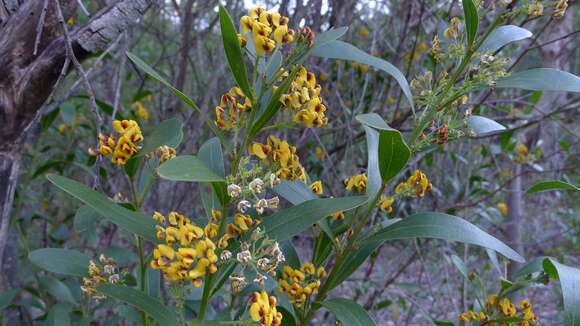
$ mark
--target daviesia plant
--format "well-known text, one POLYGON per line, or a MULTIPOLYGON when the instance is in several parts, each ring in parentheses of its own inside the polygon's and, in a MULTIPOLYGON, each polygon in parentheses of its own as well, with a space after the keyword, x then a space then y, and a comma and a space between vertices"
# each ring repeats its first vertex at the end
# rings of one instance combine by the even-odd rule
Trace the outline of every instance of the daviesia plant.
MULTIPOLYGON (((361 306, 347 298, 335 298, 331 291, 345 281, 376 249, 388 240, 432 238, 478 245, 520 263, 525 259, 504 243, 458 216, 426 211, 399 218, 393 214, 393 205, 414 198, 420 200, 433 188, 426 171, 411 168, 409 161, 423 150, 471 135, 500 131, 505 128, 494 121, 474 114, 466 104, 471 94, 485 89, 510 87, 534 90, 579 91, 580 78, 555 69, 535 69, 508 74, 504 59, 497 52, 506 44, 529 37, 532 33, 517 26, 502 24, 509 18, 528 12, 539 15, 536 2, 500 8, 492 24, 480 31, 478 16, 486 11, 470 0, 463 0, 464 17, 453 17, 441 35, 434 35, 429 55, 433 68, 409 83, 397 68, 338 39, 348 30, 340 27, 320 34, 308 28, 295 28, 285 15, 255 7, 240 19, 238 29, 224 8, 220 8, 219 17, 224 49, 235 84, 218 99, 205 124, 216 136, 203 144, 196 155, 175 155, 182 137, 179 119, 164 120, 150 135, 143 135, 137 122, 130 120, 113 120, 110 135, 99 134, 99 147, 89 150, 109 169, 124 169, 130 184, 130 201, 120 202, 66 177, 50 175, 48 180, 84 203, 84 207, 133 235, 139 263, 134 276, 129 270, 120 270, 113 259, 103 256, 92 260, 73 250, 46 248, 32 252, 29 259, 49 271, 82 277, 82 291, 88 298, 83 310, 86 315, 114 298, 132 305, 141 311, 143 325, 215 324, 306 325, 314 322, 319 310, 330 310, 343 325, 374 325, 374 321, 361 306), (391 127, 375 112, 355 116, 366 133, 368 168, 345 179, 343 197, 327 197, 324 184, 310 173, 298 154, 298 149, 281 136, 280 129, 323 128, 329 124, 325 102, 324 85, 308 67, 308 58, 313 57, 346 60, 387 73, 397 81, 413 116, 413 131, 405 136, 391 127), (142 212, 141 207, 153 182, 158 178, 175 181, 199 183, 205 216, 191 216, 187 211, 142 212), (300 260, 292 244, 292 236, 310 231, 314 236, 310 259, 300 260), (165 287, 164 296, 157 290, 160 272, 165 287)), ((526 266, 517 280, 503 280, 499 291, 485 291, 475 275, 468 278, 477 299, 456 321, 486 325, 533 325, 539 322, 528 300, 513 304, 509 296, 532 283, 559 278, 563 287, 567 322, 578 316, 578 307, 568 300, 580 297, 580 290, 565 286, 579 283, 580 271, 547 259, 526 266)), ((145 72, 172 90, 189 107, 202 113, 193 100, 171 85, 139 58, 128 52, 128 57, 145 72)), ((136 113, 149 117, 140 101, 136 113)), ((454 322, 431 321, 446 325, 454 322)))

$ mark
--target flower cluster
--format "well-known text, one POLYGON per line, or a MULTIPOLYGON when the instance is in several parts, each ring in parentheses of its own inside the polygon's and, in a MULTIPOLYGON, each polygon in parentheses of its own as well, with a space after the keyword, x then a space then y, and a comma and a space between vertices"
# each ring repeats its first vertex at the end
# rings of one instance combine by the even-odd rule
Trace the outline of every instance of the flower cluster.
POLYGON ((97 302, 106 298, 104 294, 98 292, 96 288, 99 285, 108 283, 113 284, 119 284, 122 280, 122 276, 115 261, 111 258, 109 258, 101 254, 99 258, 99 264, 92 260, 90 260, 88 267, 88 271, 89 277, 83 277, 80 289, 83 294, 97 301, 97 302))
POLYGON ((280 292, 287 293, 291 303, 299 307, 303 305, 310 296, 317 294, 319 288, 321 283, 320 279, 326 277, 327 274, 325 270, 322 266, 317 269, 312 262, 306 262, 301 265, 300 269, 294 269, 288 265, 284 267, 278 282, 280 292))
POLYGON ((296 147, 291 145, 286 141, 280 139, 273 135, 268 136, 266 144, 255 142, 249 147, 249 153, 259 158, 264 161, 268 161, 278 165, 278 169, 276 172, 276 177, 287 180, 299 180, 306 182, 305 170, 300 163, 298 155, 296 153, 296 147))
POLYGON ((156 211, 153 217, 160 225, 157 226, 157 238, 166 242, 163 244, 159 244, 154 250, 151 265, 152 269, 160 269, 169 281, 188 280, 196 287, 200 287, 204 276, 217 272, 217 262, 218 258, 215 252, 216 246, 210 237, 217 235, 217 231, 215 231, 210 222, 205 230, 191 222, 189 218, 176 212, 170 212, 167 217, 156 211))
POLYGON ((284 108, 294 112, 293 122, 303 124, 308 128, 317 127, 321 127, 327 124, 328 120, 325 114, 326 108, 320 95, 321 90, 321 86, 317 83, 316 78, 314 73, 308 71, 302 65, 291 83, 288 93, 281 96, 280 100, 284 108))
POLYGON ((136 101, 134 102, 135 110, 135 115, 138 120, 144 121, 148 121, 150 118, 150 114, 146 108, 141 101, 136 101))
POLYGON ((362 193, 366 191, 367 182, 367 178, 366 174, 362 173, 353 176, 345 180, 344 181, 345 188, 350 191, 355 190, 362 193))
POLYGON ((401 196, 412 197, 417 196, 421 198, 424 196, 426 191, 432 189, 432 184, 428 181, 427 177, 423 172, 419 170, 415 170, 413 174, 408 179, 406 182, 399 183, 395 189, 395 193, 401 196))
POLYGON ((381 197, 378 204, 379 209, 385 212, 390 214, 393 210, 392 206, 395 200, 395 198, 391 196, 389 196, 381 195, 381 197))
MULTIPOLYGON (((257 56, 263 56, 267 53, 273 51, 276 45, 287 44, 294 41, 294 31, 288 27, 289 18, 277 12, 270 12, 258 7, 254 7, 249 10, 248 15, 242 17, 240 23, 243 33, 252 33, 253 41, 257 56)), ((243 34, 240 38, 244 39, 243 34)), ((244 43, 242 39, 242 44, 244 43)))
POLYGON ((172 159, 176 157, 176 152, 175 148, 165 145, 159 147, 154 151, 146 156, 150 159, 158 159, 160 163, 162 163, 172 159))
POLYGON ((495 321, 499 321, 499 325, 512 325, 525 326, 536 325, 539 321, 532 309, 531 303, 527 300, 520 300, 520 310, 519 314, 515 304, 506 298, 499 299, 498 294, 493 294, 485 300, 485 310, 477 312, 470 310, 459 315, 459 320, 467 322, 473 321, 478 322, 482 325, 493 325, 495 321), (510 323, 509 320, 520 320, 516 323, 510 323))
POLYGON ((268 294, 265 290, 260 292, 254 292, 252 298, 252 303, 250 307, 250 315, 251 319, 255 322, 259 322, 261 326, 274 326, 281 325, 282 318, 282 314, 277 311, 276 307, 277 299, 273 296, 268 296, 268 294))
POLYGON ((279 203, 279 199, 277 196, 267 199, 262 197, 267 188, 272 188, 280 183, 280 179, 273 173, 269 173, 261 178, 251 171, 248 174, 253 176, 250 182, 245 185, 246 181, 243 177, 236 183, 230 183, 227 188, 227 192, 230 198, 239 200, 236 206, 237 210, 241 213, 247 213, 253 206, 258 214, 263 215, 266 209, 276 209, 279 203))
MULTIPOLYGON (((243 234, 249 230, 254 226, 259 224, 261 220, 255 219, 248 215, 238 213, 234 214, 233 223, 227 223, 225 233, 221 236, 217 243, 218 247, 221 249, 225 249, 229 246, 229 242, 231 239, 238 238, 243 234)), ((210 233, 217 235, 218 224, 213 223, 207 224, 214 232, 210 233)))
POLYGON ((239 293, 247 284, 244 274, 244 269, 249 269, 255 272, 256 276, 253 281, 257 285, 263 288, 268 276, 274 277, 279 264, 285 261, 285 257, 278 243, 266 237, 264 232, 258 227, 252 231, 250 238, 251 243, 243 241, 240 246, 240 251, 234 255, 227 250, 223 251, 221 259, 227 261, 234 258, 242 268, 239 275, 233 275, 229 276, 232 293, 239 293))
POLYGON ((216 118, 215 123, 218 128, 227 130, 238 126, 244 122, 244 115, 240 114, 249 111, 252 107, 252 103, 248 97, 247 98, 239 87, 234 87, 221 96, 219 106, 216 106, 215 111, 216 118))
POLYGON ((568 1, 566 0, 556 0, 553 5, 553 11, 552 16, 556 18, 562 18, 564 15, 568 7, 568 1))
POLYGON ((111 161, 116 164, 123 165, 135 154, 136 154, 140 147, 136 143, 143 142, 143 136, 139 126, 135 120, 115 120, 112 124, 113 128, 118 132, 118 141, 113 134, 106 136, 102 134, 99 135, 99 153, 106 157, 112 155, 111 161))

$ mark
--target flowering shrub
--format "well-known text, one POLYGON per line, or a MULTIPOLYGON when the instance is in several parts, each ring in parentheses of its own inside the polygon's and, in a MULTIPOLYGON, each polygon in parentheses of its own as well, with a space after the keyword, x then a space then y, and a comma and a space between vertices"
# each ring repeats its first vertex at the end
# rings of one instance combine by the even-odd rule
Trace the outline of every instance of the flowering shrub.
MULTIPOLYGON (((505 87, 536 89, 535 71, 510 74, 506 71, 506 60, 496 53, 501 46, 516 40, 493 34, 506 19, 525 13, 542 15, 542 3, 529 3, 499 12, 493 24, 480 31, 477 17, 483 11, 470 0, 463 0, 464 17, 453 17, 441 36, 434 35, 429 53, 435 67, 408 83, 400 71, 388 63, 338 39, 347 31, 344 27, 318 34, 309 28, 294 28, 288 18, 276 12, 254 7, 241 19, 238 29, 224 8, 220 8, 219 17, 225 52, 236 84, 214 101, 217 105, 206 125, 216 136, 205 143, 196 155, 175 155, 181 138, 181 121, 167 120, 147 136, 143 136, 138 121, 117 119, 111 124, 117 135, 99 135, 99 149, 89 151, 100 158, 111 157, 112 165, 103 160, 106 169, 124 169, 130 183, 131 202, 120 205, 99 192, 67 178, 53 175, 48 177, 51 182, 83 202, 101 216, 134 235, 139 264, 136 273, 137 287, 122 278, 114 262, 105 257, 100 258, 101 265, 70 256, 72 275, 83 276, 82 293, 99 301, 114 298, 136 306, 141 312, 142 324, 158 323, 172 325, 208 322, 209 304, 219 302, 226 323, 271 325, 315 323, 318 311, 328 309, 346 326, 355 314, 360 325, 371 325, 375 322, 356 302, 342 298, 333 298, 332 290, 341 284, 385 241, 397 239, 431 238, 462 242, 486 248, 514 261, 523 262, 524 258, 508 246, 462 218, 442 213, 397 212, 397 204, 412 200, 421 200, 438 186, 429 182, 428 171, 415 169, 409 160, 429 147, 442 145, 468 136, 501 130, 496 122, 474 114, 467 104, 472 93, 482 88, 505 87), (367 167, 356 171, 345 181, 342 197, 331 197, 325 192, 326 186, 314 176, 298 155, 299 150, 275 132, 280 129, 301 128, 323 128, 329 124, 323 97, 325 76, 316 77, 309 69, 307 59, 313 56, 357 62, 357 69, 366 74, 373 67, 395 78, 413 114, 414 123, 408 136, 390 127, 379 114, 369 113, 356 116, 367 136, 367 167), (137 185, 137 174, 147 171, 144 166, 153 167, 148 183, 160 178, 172 181, 194 182, 206 186, 202 198, 206 216, 191 216, 173 211, 166 213, 140 211, 150 185, 137 185), (289 238, 304 232, 312 232, 314 239, 311 261, 300 262, 289 238), (149 272, 160 271, 170 298, 164 302, 149 294, 149 272), (200 296, 196 307, 185 307, 185 299, 195 294, 200 296)), ((540 269, 529 270, 520 280, 502 281, 501 291, 485 300, 479 297, 455 321, 486 325, 533 325, 539 323, 529 301, 522 300, 518 308, 510 300, 511 295, 524 287, 559 277, 566 297, 572 269, 547 258, 540 269)), ((128 54, 130 59, 145 72, 165 85, 194 110, 201 111, 185 94, 174 88, 150 67, 134 55, 128 54)), ((518 162, 533 160, 526 147, 518 146, 515 157, 518 162)), ((136 115, 140 121, 149 120, 149 114, 141 102, 135 102, 136 115)), ((45 251, 30 255, 33 261, 42 261, 45 251)), ((561 3, 554 15, 561 15, 565 9, 561 3)), ((369 36, 368 29, 359 29, 358 35, 369 36)), ((565 73, 551 69, 551 78, 565 73)), ((325 159, 324 151, 316 150, 318 159, 325 159)), ((427 53, 427 45, 422 45, 417 53, 427 53)), ((51 269, 62 272, 62 265, 51 269)), ((503 215, 507 207, 498 206, 503 215)), ((468 277, 474 285, 477 277, 468 277)))

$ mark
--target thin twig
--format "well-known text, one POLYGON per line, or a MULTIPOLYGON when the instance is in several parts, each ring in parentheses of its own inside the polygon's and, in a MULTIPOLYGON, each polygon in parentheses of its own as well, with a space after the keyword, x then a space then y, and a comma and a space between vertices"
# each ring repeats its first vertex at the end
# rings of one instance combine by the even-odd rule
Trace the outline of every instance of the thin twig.
POLYGON ((36 31, 36 37, 34 45, 33 53, 33 57, 37 55, 39 45, 41 40, 42 32, 44 28, 44 26, 46 14, 48 10, 48 0, 44 0, 43 7, 37 24, 36 31))

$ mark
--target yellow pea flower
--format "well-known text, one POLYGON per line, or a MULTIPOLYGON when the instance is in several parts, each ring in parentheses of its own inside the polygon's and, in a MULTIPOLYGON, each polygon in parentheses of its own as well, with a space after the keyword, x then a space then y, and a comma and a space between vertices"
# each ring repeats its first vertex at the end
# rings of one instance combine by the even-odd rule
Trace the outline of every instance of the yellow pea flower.
POLYGON ((318 195, 322 195, 324 191, 323 190, 323 186, 321 181, 319 180, 317 180, 310 185, 310 189, 315 193, 318 195))

